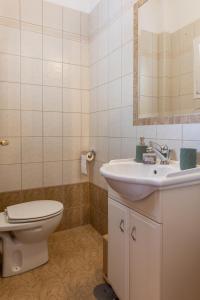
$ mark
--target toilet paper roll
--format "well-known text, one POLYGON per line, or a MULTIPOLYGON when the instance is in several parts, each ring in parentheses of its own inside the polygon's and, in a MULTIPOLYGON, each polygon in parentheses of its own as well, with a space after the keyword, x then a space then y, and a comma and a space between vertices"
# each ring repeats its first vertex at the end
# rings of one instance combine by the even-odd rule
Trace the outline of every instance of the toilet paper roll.
POLYGON ((87 164, 87 154, 82 154, 81 157, 81 173, 84 175, 88 175, 87 164))
POLYGON ((92 162, 95 158, 95 155, 93 151, 91 151, 87 153, 87 160, 88 162, 92 162))

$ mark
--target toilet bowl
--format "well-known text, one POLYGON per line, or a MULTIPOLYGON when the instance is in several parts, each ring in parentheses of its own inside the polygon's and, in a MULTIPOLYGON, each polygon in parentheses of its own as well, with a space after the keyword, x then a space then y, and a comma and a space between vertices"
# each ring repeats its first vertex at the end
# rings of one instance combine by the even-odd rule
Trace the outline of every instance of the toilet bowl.
POLYGON ((20 274, 44 264, 48 261, 48 238, 50 234, 54 232, 62 219, 63 211, 63 204, 57 201, 49 200, 39 200, 15 205, 7 207, 7 208, 4 212, 0 213, 0 254, 2 254, 2 276, 7 277, 20 274))

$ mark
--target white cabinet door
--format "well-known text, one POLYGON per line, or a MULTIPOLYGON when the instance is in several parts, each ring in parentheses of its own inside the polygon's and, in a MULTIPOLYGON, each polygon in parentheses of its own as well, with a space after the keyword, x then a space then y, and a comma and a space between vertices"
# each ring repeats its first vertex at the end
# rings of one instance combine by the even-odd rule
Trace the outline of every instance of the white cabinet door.
POLYGON ((161 290, 161 237, 162 225, 158 224, 143 216, 131 211, 130 214, 130 300, 160 300, 161 290))
POLYGON ((109 281, 120 300, 129 300, 129 232, 128 228, 129 218, 129 210, 126 206, 122 205, 111 199, 109 199, 108 206, 108 259, 108 277, 109 281))

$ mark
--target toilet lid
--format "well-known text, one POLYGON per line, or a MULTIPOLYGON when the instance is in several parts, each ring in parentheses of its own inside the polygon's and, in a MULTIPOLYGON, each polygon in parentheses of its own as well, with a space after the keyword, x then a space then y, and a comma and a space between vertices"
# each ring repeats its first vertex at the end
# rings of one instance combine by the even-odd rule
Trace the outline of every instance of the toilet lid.
POLYGON ((8 222, 12 223, 15 222, 31 222, 48 218, 49 217, 56 215, 63 211, 63 204, 57 201, 49 200, 36 200, 38 201, 33 201, 14 205, 10 206, 8 206, 6 210, 6 214, 8 219, 8 222))

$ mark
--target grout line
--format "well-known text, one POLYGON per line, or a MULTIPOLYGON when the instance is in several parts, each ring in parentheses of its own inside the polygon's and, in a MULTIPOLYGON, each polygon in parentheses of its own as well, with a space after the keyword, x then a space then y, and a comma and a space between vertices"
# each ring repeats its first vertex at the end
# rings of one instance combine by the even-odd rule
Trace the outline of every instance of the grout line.
POLYGON ((21 0, 19 2, 19 17, 20 35, 20 81, 19 85, 20 89, 20 113, 19 111, 20 117, 20 150, 20 157, 21 163, 20 161, 21 173, 21 186, 20 188, 22 192, 23 182, 23 171, 22 167, 23 153, 23 147, 22 140, 23 142, 22 131, 22 113, 21 109, 22 105, 22 92, 21 79, 22 75, 21 68, 22 63, 21 54, 22 48, 21 50, 22 38, 22 29, 21 12, 21 0))
POLYGON ((45 185, 44 170, 45 165, 44 167, 44 1, 42 1, 42 187, 46 186, 45 185))
MULTIPOLYGON (((62 165, 61 170, 62 174, 62 178, 61 181, 63 185, 64 183, 64 163, 63 165, 64 157, 64 151, 63 147, 64 143, 64 123, 63 119, 64 120, 63 116, 64 100, 64 89, 63 85, 64 81, 64 70, 63 65, 64 65, 62 62, 62 139, 61 143, 62 159, 62 165)), ((62 60, 63 62, 64 54, 64 42, 63 44, 64 32, 63 30, 64 26, 64 9, 62 6, 62 60)))

